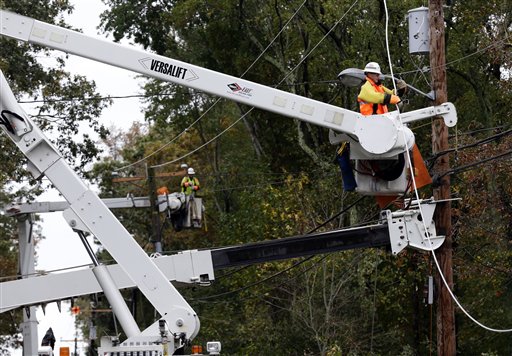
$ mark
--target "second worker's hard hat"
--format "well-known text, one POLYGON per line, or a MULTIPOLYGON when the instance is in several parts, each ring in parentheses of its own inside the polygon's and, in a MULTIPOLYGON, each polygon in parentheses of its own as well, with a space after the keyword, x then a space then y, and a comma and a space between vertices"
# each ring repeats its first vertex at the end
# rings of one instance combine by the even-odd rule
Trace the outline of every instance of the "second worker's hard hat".
POLYGON ((382 74, 381 71, 380 66, 378 63, 374 62, 370 62, 365 66, 364 71, 366 73, 373 73, 381 75, 382 74))
POLYGON ((189 175, 194 175, 195 173, 194 169, 192 168, 188 168, 187 173, 189 175))

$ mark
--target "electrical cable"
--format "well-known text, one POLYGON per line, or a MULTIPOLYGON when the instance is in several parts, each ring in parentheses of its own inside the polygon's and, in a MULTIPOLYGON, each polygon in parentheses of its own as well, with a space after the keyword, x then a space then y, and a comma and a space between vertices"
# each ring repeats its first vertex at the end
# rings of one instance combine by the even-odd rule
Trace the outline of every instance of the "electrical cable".
MULTIPOLYGON (((501 333, 512 332, 512 329, 498 329, 489 327, 480 322, 471 315, 462 305, 451 289, 443 273, 436 255, 433 249, 431 248, 432 257, 435 263, 440 277, 444 285, 452 299, 466 316, 476 324, 486 330, 501 333)), ((391 74, 393 77, 393 70, 389 46, 389 39, 388 28, 389 16, 387 6, 387 0, 383 0, 386 19, 386 27, 385 32, 387 55, 391 74)), ((410 172, 412 179, 415 195, 418 202, 420 202, 419 194, 414 175, 411 158, 409 152, 409 148, 406 149, 406 154, 410 167, 410 172)), ((428 231, 421 206, 421 204, 417 204, 422 218, 422 223, 425 231, 428 231)), ((398 114, 398 118, 401 124, 403 125, 399 108, 397 105, 398 114)), ((432 246, 430 239, 430 234, 426 234, 430 246, 432 246)), ((393 84, 396 91, 396 85, 393 80, 393 84)), ((405 133, 403 132, 405 143, 405 133)))
MULTIPOLYGON (((225 129, 211 139, 201 145, 197 147, 193 150, 173 160, 165 162, 164 163, 152 166, 151 168, 158 168, 162 167, 178 162, 200 150, 204 147, 215 141, 224 134, 228 131, 255 109, 256 108, 252 107, 245 113, 225 129)), ((149 157, 149 156, 142 159, 141 161, 149 157)), ((168 145, 173 142, 170 142, 165 145, 168 145)))
MULTIPOLYGON (((146 156, 130 164, 121 167, 116 170, 118 171, 122 171, 146 161, 148 159, 157 153, 161 151, 170 145, 183 135, 206 115, 222 98, 219 98, 204 112, 191 124, 184 130, 168 142, 153 152, 146 156)), ((153 166, 150 168, 156 168, 160 166, 153 166)))
MULTIPOLYGON (((123 99, 144 98, 142 99, 148 98, 164 96, 173 96, 175 93, 156 93, 154 94, 138 94, 116 95, 110 95, 98 97, 89 97, 85 98, 81 97, 75 97, 63 99, 56 99, 26 100, 18 101, 18 104, 25 104, 48 103, 62 103, 80 101, 99 101, 114 100, 123 99)), ((287 86, 316 85, 317 84, 321 85, 328 84, 336 84, 340 81, 336 80, 319 80, 317 81, 309 81, 299 82, 291 84, 283 83, 276 83, 271 87, 287 86)), ((197 89, 192 93, 187 93, 191 96, 198 94, 205 94, 207 93, 197 89)))
POLYGON ((313 258, 315 256, 309 256, 295 263, 291 266, 274 274, 271 275, 260 280, 245 286, 238 289, 225 292, 213 295, 203 297, 194 299, 191 299, 191 301, 203 300, 207 300, 224 296, 240 292, 261 284, 273 279, 296 267, 313 258))
MULTIPOLYGON (((453 152, 457 152, 461 150, 478 146, 484 144, 486 144, 499 139, 511 133, 512 133, 512 130, 507 130, 507 131, 488 137, 476 142, 467 145, 461 146, 451 149, 440 152, 426 160, 428 164, 428 169, 431 170, 437 159, 442 156, 449 153, 453 152)), ((511 153, 510 150, 506 152, 496 156, 490 157, 483 160, 477 161, 464 166, 460 166, 446 172, 437 177, 438 179, 445 176, 454 174, 468 170, 471 168, 490 161, 501 158, 511 153)))
MULTIPOLYGON (((486 128, 483 128, 465 132, 458 133, 459 136, 468 135, 472 135, 476 133, 480 133, 480 132, 496 130, 501 129, 507 129, 507 130, 512 126, 508 125, 502 125, 498 126, 486 128)), ((452 138, 453 136, 454 135, 449 135, 449 138, 452 138)))
MULTIPOLYGON (((317 261, 316 261, 295 275, 267 289, 263 292, 256 295, 252 295, 242 298, 237 298, 238 302, 251 299, 258 298, 263 296, 270 291, 280 287, 288 284, 311 270, 316 267, 328 257, 332 254, 330 253, 320 257, 317 261)), ((301 264, 310 260, 317 256, 309 256, 290 267, 285 270, 278 272, 275 274, 270 276, 264 280, 256 282, 252 285, 243 287, 236 290, 225 292, 224 293, 206 297, 202 297, 193 299, 190 301, 204 302, 205 299, 228 295, 232 293, 237 293, 245 290, 256 285, 258 285, 282 274, 281 272, 286 272, 301 265, 301 264)), ((358 264, 363 257, 361 254, 356 255, 349 264, 349 267, 353 267, 357 262, 358 264)), ((229 301, 220 300, 222 301, 213 301, 213 303, 229 303, 229 301)), ((207 302, 212 304, 212 301, 207 302)))
POLYGON ((4 276, 0 277, 0 281, 4 281, 15 280, 27 277, 31 277, 44 276, 50 273, 57 272, 72 270, 82 268, 88 268, 93 267, 93 263, 88 263, 90 264, 85 264, 81 265, 73 266, 45 271, 41 271, 25 274, 23 275, 19 274, 8 276, 4 276))
MULTIPOLYGON (((288 179, 280 181, 265 182, 258 184, 247 185, 243 185, 232 187, 226 188, 212 189, 208 189, 208 192, 212 193, 217 192, 221 192, 239 190, 250 190, 259 188, 263 187, 267 187, 270 185, 279 185, 301 181, 301 178, 297 178, 293 179, 288 179)), ((339 175, 335 173, 325 173, 324 175, 318 176, 314 179, 311 179, 308 181, 313 182, 325 179, 327 177, 335 176, 339 175)), ((206 179, 203 183, 208 181, 206 179)))
POLYGON ((489 157, 485 159, 465 165, 457 167, 453 169, 436 176, 437 180, 448 175, 452 175, 469 170, 471 168, 502 158, 511 154, 512 154, 512 150, 510 150, 495 156, 489 157))
MULTIPOLYGON (((158 93, 154 94, 139 94, 117 95, 109 95, 96 98, 92 97, 88 98, 76 97, 64 99, 40 100, 25 100, 17 102, 20 104, 47 103, 72 102, 79 100, 80 101, 95 101, 124 99, 137 98, 147 98, 159 96, 172 96, 174 93, 158 93)), ((503 42, 508 41, 508 36, 503 39, 495 41, 482 49, 476 51, 447 63, 444 66, 464 60, 477 54, 485 51, 503 42)), ((275 84, 275 86, 293 86, 311 84, 325 84, 338 83, 338 80, 324 80, 322 81, 313 81, 301 82, 290 84, 283 83, 279 84, 275 84)), ((413 62, 413 63, 417 69, 409 71, 399 72, 396 75, 401 75, 421 73, 422 74, 431 70, 431 68, 429 67, 422 69, 413 62)), ((204 93, 199 90, 195 90, 195 93, 204 93)))
POLYGON ((501 138, 510 134, 512 134, 512 129, 509 129, 509 130, 490 136, 476 142, 462 146, 460 146, 450 149, 436 153, 434 156, 431 157, 426 161, 435 160, 444 155, 453 152, 458 151, 488 143, 501 138))
MULTIPOLYGON (((320 263, 324 261, 327 257, 332 254, 328 254, 323 256, 309 266, 305 268, 295 275, 280 283, 275 285, 263 292, 258 295, 252 295, 238 300, 244 300, 256 298, 259 298, 266 295, 270 291, 283 286, 288 285, 293 281, 300 277, 300 276, 304 275, 315 267, 319 267, 320 263)), ((348 264, 347 269, 351 269, 363 259, 363 254, 359 252, 348 264)), ((343 283, 349 279, 348 277, 343 283)))
MULTIPOLYGON (((312 233, 316 231, 330 222, 337 218, 344 213, 356 205, 366 197, 362 196, 354 202, 350 204, 339 212, 328 219, 305 234, 307 235, 312 233)), ((238 268, 238 269, 234 271, 231 271, 221 276, 221 278, 224 278, 231 275, 235 274, 251 266, 249 265, 238 268)), ((366 224, 363 222, 356 225, 352 225, 351 227, 355 227, 362 224, 366 224)), ((217 280, 220 279, 220 278, 217 278, 217 280)), ((318 179, 322 179, 324 178, 320 178, 318 179)))
MULTIPOLYGON (((171 96, 175 93, 156 93, 154 94, 139 94, 117 95, 110 95, 98 97, 86 97, 88 98, 80 97, 75 97, 63 99, 53 99, 49 100, 45 99, 37 100, 30 100, 18 101, 19 104, 49 103, 73 102, 78 101, 100 101, 121 99, 144 98, 148 98, 162 96, 171 96)), ((198 90, 194 93, 203 93, 198 90)))
MULTIPOLYGON (((481 49, 464 56, 451 61, 433 68, 431 67, 427 67, 424 69, 420 71, 425 72, 427 72, 433 70, 431 69, 436 69, 445 67, 445 68, 453 64, 464 60, 478 54, 486 51, 500 44, 509 40, 508 35, 504 38, 493 42, 491 44, 481 49)), ((398 75, 402 75, 411 74, 418 72, 418 70, 414 70, 410 71, 406 71, 397 73, 398 75)))
POLYGON ((426 85, 431 86, 430 82, 426 76, 424 71, 422 70, 420 66, 422 65, 424 60, 425 60, 425 56, 421 56, 421 63, 417 64, 412 57, 412 56, 410 53, 409 56, 411 63, 413 63, 414 67, 416 67, 417 71, 414 73, 415 77, 413 79, 413 83, 415 82, 417 74, 418 75, 420 75, 424 81, 426 85))
POLYGON ((296 179, 287 180, 270 182, 265 182, 265 183, 249 185, 226 188, 214 189, 208 191, 213 192, 230 191, 237 190, 246 190, 249 188, 256 188, 265 187, 269 185, 279 185, 290 182, 294 182, 302 180, 300 178, 296 178, 296 179))

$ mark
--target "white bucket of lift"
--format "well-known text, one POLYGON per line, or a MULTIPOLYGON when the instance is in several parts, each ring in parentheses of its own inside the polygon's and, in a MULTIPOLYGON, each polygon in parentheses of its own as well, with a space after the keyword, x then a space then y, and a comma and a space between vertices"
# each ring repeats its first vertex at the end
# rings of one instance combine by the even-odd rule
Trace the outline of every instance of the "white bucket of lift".
POLYGON ((371 167, 369 167, 370 161, 366 160, 356 160, 355 171, 355 177, 357 185, 356 191, 363 195, 377 195, 381 196, 405 194, 408 186, 408 163, 405 164, 401 173, 397 171, 397 174, 400 174, 399 177, 393 180, 385 180, 376 176, 371 167))

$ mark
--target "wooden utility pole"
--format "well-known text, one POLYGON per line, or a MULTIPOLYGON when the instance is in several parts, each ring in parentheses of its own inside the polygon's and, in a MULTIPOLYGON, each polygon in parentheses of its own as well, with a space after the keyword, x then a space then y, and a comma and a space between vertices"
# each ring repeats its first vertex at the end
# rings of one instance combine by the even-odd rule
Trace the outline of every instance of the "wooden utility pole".
MULTIPOLYGON (((429 0, 429 6, 430 62, 433 87, 435 94, 435 105, 439 105, 447 101, 446 61, 445 56, 445 28, 443 8, 443 0, 429 0)), ((447 200, 437 204, 434 220, 436 225, 437 234, 446 236, 444 244, 437 250, 436 255, 440 266, 441 272, 444 276, 450 289, 453 289, 451 208, 450 197, 450 175, 444 175, 439 179, 438 185, 434 186, 434 196, 436 200, 447 200)), ((439 356, 451 356, 456 354, 456 341, 455 324, 454 303, 440 276, 436 274, 437 336, 437 348, 439 356)), ((448 150, 448 128, 441 117, 433 118, 432 127, 432 144, 434 157, 437 153, 448 150)), ((438 176, 450 169, 449 159, 448 155, 442 155, 436 161, 433 174, 438 176)))
POLYGON ((152 235, 152 241, 156 253, 162 253, 161 232, 161 225, 160 216, 157 204, 157 200, 155 174, 154 168, 146 165, 147 176, 147 180, 149 192, 149 196, 151 207, 152 235))

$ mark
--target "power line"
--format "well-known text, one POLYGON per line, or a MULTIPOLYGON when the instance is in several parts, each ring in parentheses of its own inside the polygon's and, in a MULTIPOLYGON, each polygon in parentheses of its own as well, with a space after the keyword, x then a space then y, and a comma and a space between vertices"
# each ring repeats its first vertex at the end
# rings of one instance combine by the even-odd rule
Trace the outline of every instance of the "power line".
MULTIPOLYGON (((154 94, 138 94, 116 95, 111 95, 96 97, 74 97, 62 99, 56 99, 26 100, 18 101, 19 104, 48 103, 73 102, 76 101, 93 101, 118 100, 136 98, 148 98, 162 96, 173 96, 175 93, 156 93, 154 94)), ((488 50, 500 44, 509 40, 508 35, 505 38, 495 41, 486 47, 454 60, 445 64, 445 66, 462 61, 475 55, 488 50)), ((274 87, 283 86, 295 86, 317 84, 334 84, 340 82, 337 80, 321 80, 319 81, 306 81, 289 84, 285 83, 278 83, 270 86, 274 87)), ((432 68, 428 67, 420 68, 415 64, 416 70, 397 72, 397 75, 402 75, 419 73, 423 74, 430 71, 432 68)), ((203 91, 195 90, 194 94, 189 93, 191 96, 197 93, 204 93, 203 91)), ((262 56, 260 55, 257 60, 262 56)))
POLYGON ((435 160, 444 155, 449 153, 456 152, 469 148, 475 147, 484 144, 497 140, 512 133, 512 129, 510 129, 488 137, 473 143, 461 146, 458 146, 454 148, 439 152, 435 155, 428 159, 429 161, 431 160, 435 160))
MULTIPOLYGON (((501 333, 512 332, 512 329, 497 329, 489 327, 480 322, 469 313, 463 306, 453 292, 450 287, 434 251, 433 249, 431 253, 440 277, 445 288, 451 298, 465 315, 477 325, 486 330, 501 333)), ((391 55, 390 57, 388 38, 388 27, 387 27, 389 16, 387 8, 387 0, 384 0, 384 6, 386 17, 386 44, 389 62, 391 70, 391 75, 393 75, 392 70, 391 55)), ((483 160, 467 166, 459 167, 459 169, 476 166, 476 165, 496 159, 512 153, 512 150, 511 150, 503 154, 483 160)), ((419 195, 415 180, 414 173, 412 169, 411 159, 408 150, 406 152, 409 163, 411 166, 411 173, 414 190, 417 199, 419 202, 419 195)), ((427 230, 425 219, 423 217, 422 221, 424 229, 427 230)), ((438 179, 456 170, 456 169, 445 173, 441 176, 438 179)), ((423 214, 420 203, 419 207, 422 218, 423 214)), ((430 237, 427 233, 427 239, 429 240, 429 244, 431 247, 430 237)), ((441 68, 444 66, 433 67, 436 68, 441 68)), ((399 119, 401 119, 399 113, 399 119)))
POLYGON ((511 154, 512 154, 512 150, 510 150, 495 156, 489 157, 488 158, 465 165, 457 167, 453 169, 443 173, 435 178, 439 179, 445 176, 450 175, 454 175, 471 169, 478 166, 507 156, 511 154))
POLYGON ((406 71, 397 73, 397 75, 414 74, 412 73, 423 72, 429 72, 433 69, 436 69, 444 67, 448 67, 453 64, 462 61, 480 53, 484 52, 500 44, 509 40, 508 34, 504 39, 497 40, 493 42, 489 45, 481 49, 475 51, 465 56, 456 59, 439 66, 435 67, 426 67, 422 69, 419 69, 410 71, 406 71))
MULTIPOLYGON (((502 125, 498 126, 492 127, 478 129, 470 131, 464 132, 458 132, 457 135, 460 136, 467 135, 471 135, 482 132, 495 130, 502 129, 507 129, 511 126, 509 125, 502 125)), ((454 135, 452 135, 448 137, 453 139, 454 135)))
MULTIPOLYGON (((182 156, 173 160, 154 166, 155 168, 178 162, 191 155, 213 142, 229 130, 245 117, 245 116, 251 112, 254 108, 252 108, 238 119, 231 125, 213 138, 202 145, 182 156)), ((304 57, 293 69, 289 71, 287 75, 283 78, 277 86, 281 85, 286 78, 301 65, 304 60, 313 52, 334 29, 341 21, 352 8, 357 4, 358 0, 356 0, 350 7, 347 11, 331 28, 324 36, 304 57)), ((497 41, 492 45, 488 46, 469 55, 465 56, 444 65, 452 64, 456 62, 461 61, 471 56, 486 50, 490 48, 494 45, 507 39, 503 39, 504 40, 497 41)), ((397 73, 400 74, 405 74, 409 72, 407 72, 397 73)), ((192 127, 193 124, 186 129, 187 130, 192 127)), ((215 105, 220 99, 219 99, 213 104, 215 105)), ((134 164, 140 163, 140 161, 133 163, 134 164)), ((417 71, 413 71, 410 73, 414 73, 417 71)), ((144 160, 150 156, 142 159, 144 160)), ((173 139, 169 144, 174 141, 173 139)))
MULTIPOLYGON (((119 95, 115 96, 111 95, 96 97, 75 97, 59 99, 52 99, 30 100, 20 101, 17 103, 22 104, 47 103, 75 102, 76 101, 103 101, 121 99, 144 98, 148 98, 162 96, 171 96, 175 93, 156 93, 154 94, 139 94, 119 95)), ((200 91, 195 91, 200 93, 200 91)))
MULTIPOLYGON (((265 290, 265 291, 255 295, 250 295, 243 298, 237 298, 237 302, 239 302, 264 296, 270 291, 283 286, 288 285, 295 280, 300 277, 304 275, 311 270, 318 267, 326 258, 333 254, 329 253, 321 257, 316 261, 293 276, 265 290)), ((352 259, 348 266, 349 269, 353 268, 356 264, 360 262, 364 255, 360 253, 352 259)), ((301 261, 296 265, 291 266, 290 268, 285 271, 286 272, 296 267, 299 267, 299 265, 308 261, 316 256, 309 256, 309 257, 301 261)), ((224 295, 228 295, 232 293, 238 293, 250 288, 241 287, 240 289, 224 293, 224 295)), ((208 303, 229 303, 229 301, 219 300, 221 301, 208 301, 208 303)), ((205 302, 203 298, 195 298, 197 299, 192 299, 192 301, 205 302)), ((279 272, 274 275, 269 277, 276 277, 282 274, 279 272)), ((267 282, 270 278, 266 280, 263 282, 267 282)), ((222 295, 214 295, 217 297, 222 295)), ((258 284, 255 283, 255 285, 261 284, 257 282, 258 284)))

